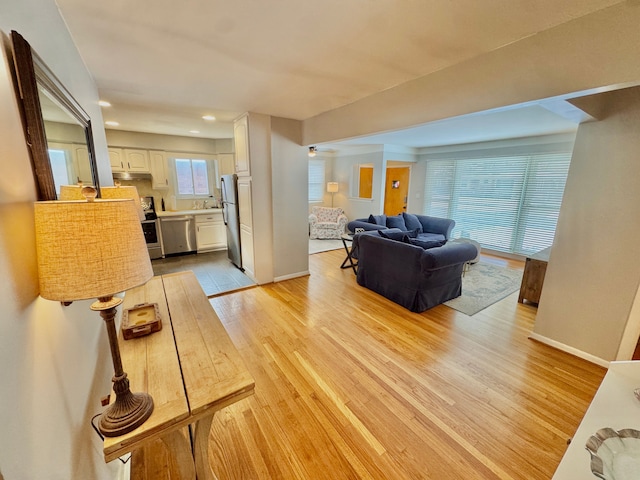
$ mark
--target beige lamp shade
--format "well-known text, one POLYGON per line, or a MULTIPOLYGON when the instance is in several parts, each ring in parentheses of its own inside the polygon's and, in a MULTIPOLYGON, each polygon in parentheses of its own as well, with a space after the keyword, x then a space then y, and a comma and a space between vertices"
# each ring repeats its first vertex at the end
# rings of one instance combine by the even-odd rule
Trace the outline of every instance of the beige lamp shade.
POLYGON ((140 221, 144 220, 145 217, 136 186, 129 186, 115 185, 117 186, 101 187, 100 190, 102 199, 132 199, 137 206, 138 214, 140 221))
POLYGON ((67 201, 72 200, 84 200, 84 196, 82 195, 82 191, 83 185, 60 185, 60 196, 59 200, 67 201))
POLYGON ((145 283, 153 276, 153 272, 136 206, 139 202, 128 200, 96 200, 92 202, 82 201, 62 201, 38 202, 34 204, 36 244, 41 296, 49 300, 68 301, 107 297, 145 283))
POLYGON ((339 183, 337 182, 328 182, 327 185, 327 192, 332 193, 337 193, 339 190, 339 183))

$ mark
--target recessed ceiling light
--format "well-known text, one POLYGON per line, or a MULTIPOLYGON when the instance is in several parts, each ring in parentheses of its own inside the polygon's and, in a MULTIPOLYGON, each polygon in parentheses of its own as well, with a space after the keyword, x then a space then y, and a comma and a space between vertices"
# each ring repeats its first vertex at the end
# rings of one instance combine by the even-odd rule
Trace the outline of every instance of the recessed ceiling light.
POLYGON ((109 107, 112 105, 107 101, 101 100, 98 102, 101 107, 109 107))
POLYGON ((206 115, 202 116, 203 119, 209 121, 214 121, 216 120, 215 116, 209 115, 206 115))
POLYGON ((200 131, 196 130, 190 130, 189 133, 196 134, 200 133, 200 131))
POLYGON ((106 121, 105 124, 109 126, 118 126, 120 125, 119 122, 113 121, 106 121))

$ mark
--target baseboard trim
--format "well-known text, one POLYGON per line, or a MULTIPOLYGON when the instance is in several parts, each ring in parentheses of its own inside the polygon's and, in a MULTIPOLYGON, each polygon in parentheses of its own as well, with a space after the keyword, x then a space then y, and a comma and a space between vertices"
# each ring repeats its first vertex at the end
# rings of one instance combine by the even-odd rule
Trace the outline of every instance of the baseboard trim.
POLYGON ((307 271, 299 272, 282 276, 276 277, 275 277, 273 281, 275 283, 296 278, 310 275, 310 273, 307 269, 307 271))
POLYGON ((609 367, 610 362, 572 347, 549 338, 535 333, 531 333, 528 338, 539 342, 570 354, 605 368, 609 367))

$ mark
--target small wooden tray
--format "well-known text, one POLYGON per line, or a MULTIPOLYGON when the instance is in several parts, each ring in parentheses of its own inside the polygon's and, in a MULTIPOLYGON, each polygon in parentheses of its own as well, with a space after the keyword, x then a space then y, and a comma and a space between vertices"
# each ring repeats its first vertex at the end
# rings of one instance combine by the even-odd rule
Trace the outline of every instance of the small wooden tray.
POLYGON ((135 305, 130 308, 124 309, 122 315, 122 330, 124 339, 126 340, 143 336, 161 330, 162 324, 157 303, 144 303, 135 305))

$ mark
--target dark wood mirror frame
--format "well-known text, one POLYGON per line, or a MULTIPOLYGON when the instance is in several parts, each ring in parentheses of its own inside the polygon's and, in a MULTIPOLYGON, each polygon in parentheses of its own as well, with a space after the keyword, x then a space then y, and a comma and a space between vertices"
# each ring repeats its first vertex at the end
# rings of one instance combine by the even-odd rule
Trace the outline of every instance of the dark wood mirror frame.
POLYGON ((57 200, 57 195, 48 150, 48 146, 44 122, 38 90, 38 86, 43 89, 63 107, 84 128, 85 132, 89 162, 94 184, 99 193, 99 184, 91 124, 90 118, 78 103, 37 54, 31 48, 30 44, 18 33, 12 30, 11 37, 16 75, 18 83, 18 94, 22 102, 26 138, 32 162, 39 200, 57 200))

